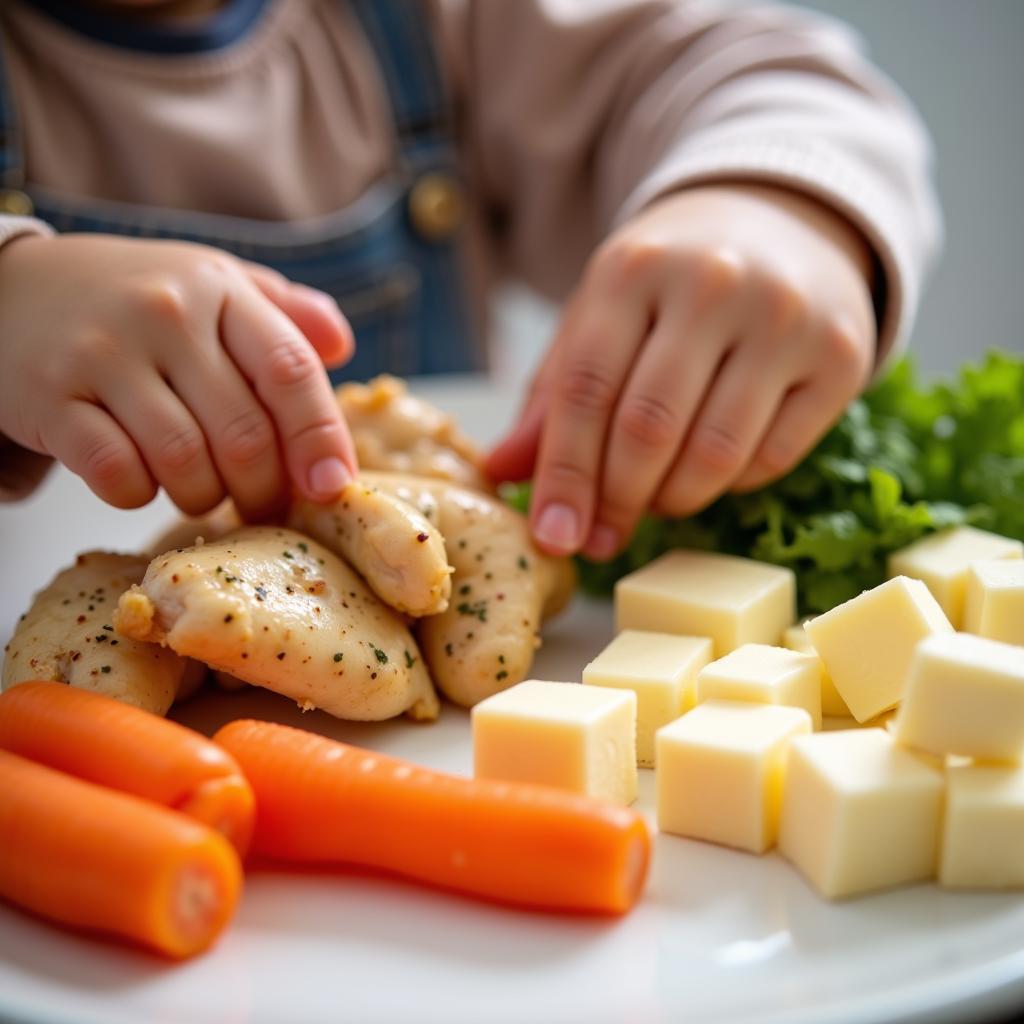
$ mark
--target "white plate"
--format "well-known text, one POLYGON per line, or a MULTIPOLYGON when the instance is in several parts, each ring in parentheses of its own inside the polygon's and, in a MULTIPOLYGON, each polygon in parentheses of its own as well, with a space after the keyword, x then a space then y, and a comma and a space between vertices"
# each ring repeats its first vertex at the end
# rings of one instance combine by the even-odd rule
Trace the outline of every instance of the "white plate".
MULTIPOLYGON (((302 1022, 435 1020, 455 1024, 586 1021, 590 1024, 684 1020, 693 1024, 850 1024, 880 1021, 976 1021, 1024 1004, 1024 900, 1019 895, 946 893, 926 884, 832 906, 821 901, 776 854, 758 858, 668 836, 657 836, 652 874, 644 899, 630 915, 618 921, 521 913, 426 890, 403 882, 356 872, 261 871, 250 875, 238 918, 213 952, 185 965, 168 965, 144 954, 72 935, 0 905, 0 1019, 51 1024, 178 1024, 298 1024, 302 1022)), ((31 592, 80 549, 104 544, 130 550, 169 516, 164 505, 129 515, 102 508, 72 478, 59 474, 29 504, 0 510, 0 633, 17 618, 31 592)), ((205 696, 180 708, 180 719, 208 730, 240 714, 277 718, 441 768, 469 774, 471 761, 467 716, 449 706, 436 726, 341 724, 319 713, 303 715, 281 698, 256 692, 205 696)), ((534 670, 539 677, 572 679, 612 635, 609 606, 578 600, 568 615, 551 626, 534 670)), ((437 397, 490 435, 498 424, 493 394, 480 387, 445 392, 442 386, 437 397)), ((653 775, 642 771, 640 807, 649 813, 653 804, 653 775)))

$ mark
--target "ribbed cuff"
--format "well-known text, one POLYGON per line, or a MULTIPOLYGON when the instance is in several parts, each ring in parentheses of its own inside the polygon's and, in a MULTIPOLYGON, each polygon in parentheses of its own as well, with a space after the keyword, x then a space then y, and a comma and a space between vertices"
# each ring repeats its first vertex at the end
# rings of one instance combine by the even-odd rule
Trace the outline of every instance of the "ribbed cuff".
POLYGON ((44 237, 55 235, 54 229, 44 222, 32 217, 10 216, 0 215, 0 247, 13 239, 27 235, 36 235, 44 237))

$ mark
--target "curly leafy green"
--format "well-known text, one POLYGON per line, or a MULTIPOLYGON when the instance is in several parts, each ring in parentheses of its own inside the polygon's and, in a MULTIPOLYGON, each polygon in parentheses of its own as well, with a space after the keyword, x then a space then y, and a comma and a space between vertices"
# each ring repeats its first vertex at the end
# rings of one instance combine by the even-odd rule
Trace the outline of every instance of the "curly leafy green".
MULTIPOLYGON (((955 379, 922 384, 911 361, 903 360, 849 409, 804 461, 789 474, 751 495, 726 495, 694 517, 680 520, 645 517, 624 551, 608 564, 578 560, 582 586, 591 593, 608 594, 618 578, 672 548, 691 547, 749 556, 795 570, 802 613, 822 612, 885 580, 887 555, 930 532, 966 522, 1011 537, 1024 539, 1024 358, 993 350, 980 365, 964 365, 955 379)), ((529 483, 509 488, 507 500, 525 512, 529 502, 529 483)))

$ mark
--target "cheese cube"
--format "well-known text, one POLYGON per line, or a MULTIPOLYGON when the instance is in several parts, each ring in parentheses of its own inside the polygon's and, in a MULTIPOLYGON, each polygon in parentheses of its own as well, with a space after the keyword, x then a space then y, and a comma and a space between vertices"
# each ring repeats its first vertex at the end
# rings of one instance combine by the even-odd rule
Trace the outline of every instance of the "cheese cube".
POLYGON ((822 719, 820 669, 820 661, 816 655, 801 654, 788 649, 758 644, 746 644, 700 670, 697 677, 697 699, 699 703, 711 698, 802 707, 810 715, 815 729, 820 729, 822 719))
POLYGON ((984 560, 973 563, 968 571, 963 627, 964 631, 1007 643, 1024 646, 1024 560, 984 560))
POLYGON ((898 576, 807 622, 805 626, 808 636, 829 672, 840 695, 857 721, 864 722, 895 706, 902 697, 913 653, 919 641, 932 634, 952 632, 952 628, 932 594, 921 581, 898 576))
POLYGON ((747 642, 777 643, 783 632, 795 619, 795 576, 791 570, 751 560, 701 551, 673 550, 619 580, 615 588, 617 629, 640 629, 712 638, 715 656, 719 657, 747 642))
POLYGON ((628 805, 636 798, 637 774, 635 746, 637 701, 635 692, 571 683, 528 680, 483 700, 472 709, 475 777, 545 784, 628 805))
POLYGON ((821 698, 822 714, 826 716, 845 717, 850 715, 849 709, 836 689, 831 677, 806 634, 803 623, 788 627, 783 636, 783 646, 803 654, 813 654, 819 661, 821 676, 821 698))
POLYGON ((711 660, 712 644, 707 637, 687 637, 660 633, 628 630, 619 634, 582 672, 583 684, 630 689, 637 694, 637 728, 636 749, 638 765, 652 768, 655 763, 655 733, 662 726, 676 719, 696 704, 695 680, 698 670, 711 660))
POLYGON ((968 569, 971 563, 983 559, 1021 559, 1024 555, 1024 543, 968 526, 960 526, 929 535, 889 556, 888 571, 890 576, 903 575, 922 580, 929 588, 940 604, 954 628, 960 629, 962 625, 968 569))
POLYGON ((895 745, 883 729, 857 729, 796 738, 790 748, 780 821, 779 850, 825 898, 834 899, 935 877, 944 780, 943 772, 895 745))
POLYGON ((947 793, 939 876, 940 885, 953 888, 999 888, 1024 887, 1024 768, 973 764, 967 763, 947 767, 947 793))
POLYGON ((723 844, 760 854, 776 843, 787 748, 793 737, 811 732, 810 716, 803 709, 732 701, 709 700, 657 732, 657 818, 660 831, 723 844))
POLYGON ((1024 754, 1024 652, 1015 646, 966 634, 951 634, 932 637, 921 643, 915 655, 907 689, 895 726, 895 738, 900 743, 939 755, 956 754, 989 760, 1019 760, 1024 754))

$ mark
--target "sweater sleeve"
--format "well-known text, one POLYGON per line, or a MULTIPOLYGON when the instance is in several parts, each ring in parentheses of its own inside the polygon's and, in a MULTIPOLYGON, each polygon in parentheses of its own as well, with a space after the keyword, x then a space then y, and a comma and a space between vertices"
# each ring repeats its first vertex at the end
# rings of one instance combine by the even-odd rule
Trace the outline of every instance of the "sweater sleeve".
POLYGON ((517 0, 516 4, 477 0, 445 0, 440 9, 475 187, 483 193, 507 270, 553 298, 571 290, 591 250, 610 230, 662 195, 696 184, 738 180, 775 184, 810 195, 852 221, 871 245, 878 269, 875 297, 879 320, 878 366, 903 344, 910 329, 925 274, 940 245, 941 223, 929 176, 930 143, 918 116, 898 89, 869 63, 852 31, 824 17, 784 6, 717 8, 684 0, 517 0))

